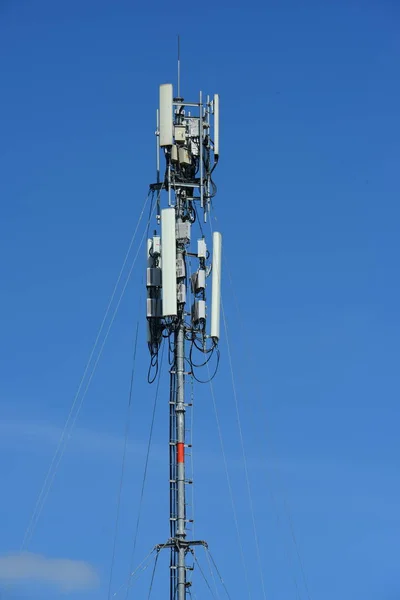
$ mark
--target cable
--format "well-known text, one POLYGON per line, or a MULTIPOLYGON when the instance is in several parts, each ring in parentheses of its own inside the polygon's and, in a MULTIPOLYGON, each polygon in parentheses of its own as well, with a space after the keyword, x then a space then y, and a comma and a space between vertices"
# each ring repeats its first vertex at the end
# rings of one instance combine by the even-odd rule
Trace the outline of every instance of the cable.
POLYGON ((189 361, 191 365, 192 370, 192 374, 195 380, 199 383, 210 383, 215 377, 218 370, 220 359, 220 353, 218 348, 216 346, 215 350, 217 358, 216 366, 214 371, 212 375, 210 375, 209 364, 209 360, 205 361, 204 365, 208 366, 207 367, 209 378, 206 380, 202 380, 198 378, 195 374, 194 369, 195 366, 191 361, 189 357, 189 361))
MULTIPOLYGON (((151 196, 151 201, 149 209, 149 214, 147 226, 146 235, 147 239, 149 236, 150 222, 153 209, 154 197, 154 191, 152 191, 151 196)), ((158 203, 161 194, 161 190, 159 190, 158 193, 156 202, 158 203)))
MULTIPOLYGON (((31 539, 35 528, 39 519, 53 482, 59 465, 64 454, 70 436, 65 440, 66 433, 75 407, 78 402, 79 394, 87 373, 99 339, 109 312, 132 246, 149 197, 148 195, 141 212, 138 223, 135 230, 116 283, 93 347, 87 364, 61 435, 43 484, 21 545, 20 552, 25 550, 31 539)), ((113 313, 88 381, 78 405, 75 415, 72 420, 69 430, 71 432, 82 407, 85 398, 99 361, 124 294, 143 242, 144 238, 143 233, 140 243, 119 298, 115 309, 113 313)))
MULTIPOLYGON (((234 520, 242 563, 249 599, 251 599, 249 580, 248 575, 240 532, 236 508, 234 500, 232 487, 228 468, 225 450, 223 441, 221 428, 217 408, 212 380, 210 378, 210 388, 216 422, 223 459, 227 481, 231 503, 234 520)), ((209 367, 207 363, 207 369, 209 373, 209 367)))
MULTIPOLYGON (((72 431, 82 408, 86 396, 100 359, 113 324, 121 302, 130 279, 131 274, 142 246, 144 238, 144 235, 143 235, 137 252, 135 256, 124 286, 122 290, 116 307, 114 311, 101 346, 83 394, 80 401, 76 412, 71 424, 70 431, 72 431)), ((64 443, 62 450, 58 458, 46 491, 36 516, 35 526, 36 526, 55 477, 60 463, 65 452, 71 434, 70 432, 68 439, 64 443)))
POLYGON ((158 562, 159 552, 157 552, 153 569, 152 574, 149 590, 148 596, 148 600, 150 600, 155 574, 158 562))
POLYGON ((142 572, 146 570, 150 564, 152 555, 157 551, 156 557, 156 561, 160 552, 166 547, 170 540, 167 540, 163 545, 159 547, 153 548, 145 558, 138 566, 135 570, 130 573, 127 583, 121 585, 118 589, 113 595, 113 598, 119 594, 125 587, 130 587, 132 583, 133 578, 139 573, 138 578, 142 572))
POLYGON ((139 327, 139 318, 136 325, 136 330, 134 344, 133 362, 132 366, 130 382, 130 387, 128 397, 128 404, 126 422, 124 440, 124 444, 122 460, 121 473, 118 493, 116 517, 112 553, 108 593, 108 600, 111 598, 111 593, 112 579, 115 561, 116 547, 119 525, 120 511, 122 492, 126 461, 127 447, 130 425, 130 413, 132 401, 133 384, 136 364, 137 347, 139 327))
POLYGON ((154 547, 138 566, 137 568, 130 573, 127 583, 121 585, 113 595, 113 598, 117 596, 125 587, 129 587, 131 584, 133 579, 138 572, 140 573, 147 569, 150 563, 150 560, 155 551, 154 547))
MULTIPOLYGON (((161 370, 160 368, 158 375, 156 390, 154 401, 147 449, 144 468, 141 489, 138 513, 135 530, 133 547, 132 552, 130 564, 132 568, 132 566, 134 559, 138 535, 141 516, 142 510, 145 486, 147 475, 150 452, 154 427, 156 410, 161 376, 161 370)), ((165 346, 163 345, 162 349, 161 358, 161 365, 163 360, 165 346)), ((129 587, 125 597, 127 600, 129 593, 129 587)))
POLYGON ((194 204, 194 206, 197 222, 198 222, 202 237, 205 238, 204 233, 202 225, 201 220, 198 215, 198 210, 196 204, 194 204))
POLYGON ((211 576, 215 589, 217 598, 219 599, 219 594, 216 582, 214 575, 214 570, 213 572, 212 566, 210 561, 210 557, 207 551, 207 547, 205 548, 206 552, 206 556, 210 571, 211 576))
POLYGON ((152 351, 147 378, 148 383, 151 384, 156 380, 159 371, 158 354, 159 350, 157 348, 157 351, 153 353, 152 351), (151 372, 153 368, 154 370, 154 374, 155 375, 151 376, 151 372))
POLYGON ((214 559, 209 549, 207 548, 205 548, 206 552, 209 556, 214 566, 218 576, 225 591, 229 600, 231 600, 231 598, 224 581, 221 575, 214 559))
MULTIPOLYGON (((285 498, 284 501, 284 505, 287 512, 287 517, 292 537, 294 543, 300 566, 304 583, 309 600, 311 599, 305 574, 295 534, 292 520, 287 505, 285 498)), ((253 527, 256 543, 257 557, 260 569, 264 598, 266 598, 264 580, 262 573, 258 539, 256 532, 254 517, 254 511, 252 508, 252 513, 253 527)), ((242 331, 243 333, 243 322, 233 284, 231 273, 228 267, 227 268, 231 287, 242 331)), ((226 319, 221 298, 221 304, 226 335, 227 339, 229 360, 230 364, 232 381, 234 386, 233 373, 233 368, 231 358, 226 319)), ((260 393, 256 395, 263 413, 264 411, 264 407, 260 399, 263 395, 260 393)), ((294 581, 297 593, 300 595, 296 576, 294 574, 294 581)), ((246 480, 249 487, 247 465, 245 461, 246 480)), ((210 218, 209 223, 211 234, 213 233, 212 223, 210 218)), ((273 498, 274 504, 276 509, 276 501, 274 495, 273 498)), ((251 348, 247 348, 251 355, 251 348)), ((226 258, 223 263, 227 263, 226 258)), ((248 352, 244 354, 248 357, 248 352)), ((244 451, 244 447, 242 445, 242 451, 244 451)), ((213 217, 217 220, 215 216, 213 217)))
POLYGON ((195 339, 191 339, 191 345, 189 353, 189 362, 193 367, 197 368, 201 368, 205 366, 211 359, 215 350, 216 350, 216 346, 214 345, 210 348, 204 348, 206 349, 201 348, 196 344, 195 339), (194 362, 192 357, 193 353, 193 347, 194 347, 200 352, 203 354, 207 354, 209 355, 207 359, 201 363, 196 363, 194 362))
POLYGON ((194 552, 192 552, 194 560, 197 565, 204 580, 214 600, 216 600, 216 598, 209 583, 205 574, 194 552))
POLYGON ((264 578, 262 570, 262 566, 260 548, 258 539, 254 508, 248 469, 247 463, 247 459, 245 451, 243 434, 236 388, 232 359, 229 337, 223 302, 221 298, 221 304, 227 347, 228 357, 230 369, 233 394, 234 398, 236 413, 239 435, 243 459, 245 476, 252 522, 254 538, 255 540, 256 549, 263 595, 264 600, 266 600, 266 595, 264 578))
POLYGON ((87 373, 105 323, 123 273, 133 244, 149 198, 149 193, 145 200, 136 226, 128 247, 125 257, 112 293, 110 298, 103 318, 85 368, 79 384, 78 389, 74 398, 66 421, 57 446, 36 503, 27 528, 25 532, 22 544, 20 548, 21 553, 25 549, 32 536, 34 527, 35 515, 40 503, 52 469, 59 451, 64 439, 72 413, 76 404, 87 373))
MULTIPOLYGON (((283 504, 287 520, 289 525, 291 536, 299 563, 301 574, 308 599, 311 600, 311 595, 309 590, 308 583, 295 532, 289 506, 286 497, 284 486, 279 471, 275 474, 279 480, 283 496, 283 504)), ((243 338, 247 341, 244 334, 243 320, 233 283, 232 276, 226 261, 228 260, 224 259, 226 266, 233 296, 243 338)), ((254 381, 257 388, 256 398, 260 412, 263 416, 264 425, 268 423, 268 419, 266 414, 265 407, 261 399, 264 396, 257 380, 254 381)), ((247 350, 244 354, 254 360, 251 344, 246 343, 247 350)), ((268 441, 277 465, 277 454, 270 436, 268 441)), ((275 495, 270 491, 277 515, 277 520, 280 522, 277 509, 277 503, 275 495)), ((295 573, 293 577, 298 596, 300 597, 300 593, 295 573)), ((259 455, 263 456, 262 451, 259 455)), ((253 419, 254 415, 250 413, 253 419)))

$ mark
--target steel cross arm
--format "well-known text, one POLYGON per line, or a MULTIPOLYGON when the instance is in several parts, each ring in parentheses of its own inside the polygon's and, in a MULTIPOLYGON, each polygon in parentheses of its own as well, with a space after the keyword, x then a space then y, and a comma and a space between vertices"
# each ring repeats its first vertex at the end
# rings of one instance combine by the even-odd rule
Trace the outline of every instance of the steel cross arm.
POLYGON ((202 546, 208 549, 208 545, 206 541, 200 540, 189 541, 177 539, 172 539, 165 543, 156 545, 154 549, 158 552, 165 548, 184 548, 188 549, 192 546, 202 546))

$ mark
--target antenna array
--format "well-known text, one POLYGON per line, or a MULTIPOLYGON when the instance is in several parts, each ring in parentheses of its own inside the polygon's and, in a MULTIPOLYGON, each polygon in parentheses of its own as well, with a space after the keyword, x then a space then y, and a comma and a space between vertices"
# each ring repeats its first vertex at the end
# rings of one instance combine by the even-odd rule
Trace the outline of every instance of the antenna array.
MULTIPOLYGON (((160 345, 164 339, 168 340, 170 351, 170 439, 169 443, 170 471, 170 536, 167 542, 158 546, 158 550, 170 548, 170 600, 185 600, 190 583, 186 572, 195 565, 188 565, 187 560, 196 545, 208 546, 205 541, 188 539, 189 525, 192 521, 186 513, 186 486, 191 483, 186 474, 185 450, 188 446, 186 438, 186 411, 190 405, 185 402, 185 382, 188 377, 195 377, 196 362, 192 359, 195 352, 205 355, 203 365, 207 364, 216 352, 218 361, 218 343, 220 332, 221 256, 222 238, 220 233, 213 232, 213 249, 211 262, 206 238, 203 234, 201 221, 206 222, 210 212, 211 204, 217 190, 212 176, 219 159, 219 96, 203 98, 201 91, 198 102, 185 102, 181 96, 174 97, 172 83, 160 85, 156 135, 157 149, 157 181, 149 186, 157 198, 156 230, 147 243, 147 339, 151 357, 150 369, 157 371, 160 345), (212 273, 211 322, 208 329, 207 284, 212 273), (192 231, 195 227, 199 229, 196 244, 192 242, 192 231), (164 155, 165 169, 162 177, 160 163, 164 155), (193 273, 189 272, 194 263, 193 273)), ((179 82, 180 59, 178 56, 178 90, 179 82)))

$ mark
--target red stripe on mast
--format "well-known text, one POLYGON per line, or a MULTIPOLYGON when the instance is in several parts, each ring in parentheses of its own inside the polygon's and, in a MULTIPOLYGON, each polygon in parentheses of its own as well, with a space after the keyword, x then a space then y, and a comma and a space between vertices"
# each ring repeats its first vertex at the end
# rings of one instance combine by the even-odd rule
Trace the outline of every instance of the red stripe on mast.
POLYGON ((177 445, 177 463, 183 463, 184 461, 184 443, 180 442, 178 442, 177 445))

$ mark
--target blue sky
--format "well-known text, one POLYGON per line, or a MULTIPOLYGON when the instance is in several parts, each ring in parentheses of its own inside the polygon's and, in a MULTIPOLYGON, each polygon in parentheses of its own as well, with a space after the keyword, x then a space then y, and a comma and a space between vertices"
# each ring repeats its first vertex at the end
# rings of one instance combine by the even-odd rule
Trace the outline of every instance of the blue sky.
MULTIPOLYGON (((394 0, 245 2, 201 5, 96 1, 0 1, 1 140, 0 155, 2 323, 0 340, 1 387, 0 454, 2 476, 0 570, 4 598, 95 600, 107 596, 135 326, 140 321, 139 344, 113 592, 127 580, 155 388, 146 384, 148 358, 144 332, 141 254, 28 549, 30 556, 18 557, 24 533, 58 441, 150 183, 154 178, 154 120, 159 84, 176 78, 176 33, 182 35, 182 90, 185 98, 197 97, 198 90, 222 95, 221 162, 217 170, 216 224, 224 235, 224 301, 258 531, 262 565, 268 598, 368 599, 399 597, 400 497, 399 387, 400 287, 398 282, 399 234, 400 84, 399 6, 394 0), (31 568, 38 580, 22 579, 31 568), (305 572, 308 592, 304 584, 297 549, 305 572), (18 581, 7 583, 13 567, 18 581)), ((248 597, 209 388, 195 387, 195 511, 197 536, 207 539, 232 598, 248 597)), ((250 598, 262 598, 224 334, 221 341, 221 365, 214 387, 250 583, 250 598)), ((159 398, 135 563, 168 536, 167 387, 159 398)), ((153 595, 168 594, 167 554, 157 568, 153 595)), ((134 589, 138 597, 146 593, 151 575, 147 569, 134 589)), ((208 591, 197 569, 194 580, 199 597, 208 591)))

